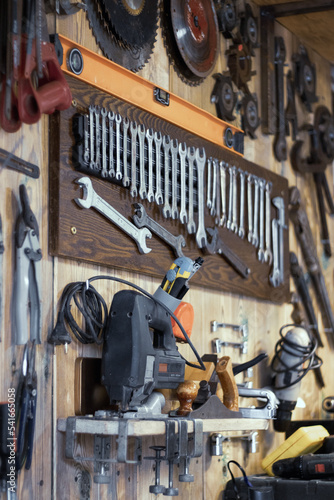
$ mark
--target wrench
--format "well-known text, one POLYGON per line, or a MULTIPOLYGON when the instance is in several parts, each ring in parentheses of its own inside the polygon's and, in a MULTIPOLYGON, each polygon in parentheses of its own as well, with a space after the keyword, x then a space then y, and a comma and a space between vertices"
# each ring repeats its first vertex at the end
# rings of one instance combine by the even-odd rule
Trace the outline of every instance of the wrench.
POLYGON ((100 120, 99 107, 97 106, 94 107, 95 123, 95 152, 96 154, 94 168, 99 171, 100 165, 100 144, 101 140, 100 133, 100 127, 99 122, 100 120))
POLYGON ((247 171, 246 173, 241 169, 239 169, 240 181, 240 206, 239 223, 238 236, 243 239, 245 235, 244 223, 245 201, 245 178, 247 174, 247 171))
POLYGON ((121 115, 118 112, 115 117, 116 129, 116 177, 117 181, 122 179, 121 164, 120 156, 121 150, 120 126, 122 119, 121 115))
POLYGON ((104 178, 108 176, 106 150, 106 118, 108 113, 106 109, 102 107, 101 111, 102 123, 102 150, 101 154, 102 160, 102 167, 101 176, 104 178))
POLYGON ((265 248, 264 257, 266 261, 270 266, 272 262, 271 239, 271 203, 270 196, 272 189, 272 184, 269 180, 266 184, 265 191, 266 206, 265 213, 265 248))
POLYGON ((287 158, 286 126, 285 110, 284 105, 284 64, 286 56, 286 52, 284 40, 282 37, 275 37, 275 49, 276 89, 276 93, 277 97, 276 101, 277 123, 277 130, 274 142, 274 147, 273 147, 275 156, 278 161, 285 161, 287 158))
POLYGON ((248 220, 248 233, 247 238, 250 243, 252 243, 253 237, 253 213, 252 192, 253 175, 248 173, 247 177, 247 198, 248 220))
POLYGON ((208 242, 207 248, 208 252, 212 254, 216 254, 217 253, 223 257, 233 269, 245 279, 247 279, 251 271, 248 267, 228 246, 220 239, 217 227, 213 228, 207 228, 207 231, 211 238, 210 244, 208 242))
POLYGON ((265 220, 264 207, 264 200, 265 180, 261 178, 259 180, 259 192, 260 198, 259 231, 259 241, 258 256, 258 260, 263 263, 265 259, 264 252, 264 224, 265 220))
POLYGON ((280 285, 280 278, 279 257, 279 253, 278 230, 278 220, 273 218, 272 223, 272 227, 273 249, 273 268, 272 273, 269 278, 269 280, 270 284, 274 287, 276 287, 280 285))
POLYGON ((179 148, 177 139, 173 139, 171 143, 171 147, 172 167, 172 204, 171 213, 172 219, 177 219, 178 217, 177 198, 177 157, 179 148))
POLYGON ((238 223, 237 202, 237 168, 233 165, 232 172, 232 185, 233 193, 232 214, 232 221, 230 229, 237 234, 238 230, 238 223))
POLYGON ((212 205, 211 196, 211 190, 212 190, 211 186, 211 182, 212 164, 212 158, 210 157, 207 162, 207 203, 207 208, 211 209, 212 205))
POLYGON ((139 195, 141 199, 143 199, 147 198, 146 184, 145 175, 145 157, 144 153, 145 135, 145 129, 144 125, 140 124, 138 128, 139 146, 139 172, 140 180, 139 195))
POLYGON ((114 160, 114 143, 113 126, 114 118, 115 116, 113 111, 109 111, 108 113, 109 125, 109 174, 110 178, 115 176, 114 160))
POLYGON ((232 173, 233 171, 231 166, 228 166, 229 174, 229 191, 228 210, 228 214, 227 223, 226 225, 227 229, 231 230, 232 221, 233 201, 233 180, 232 173))
POLYGON ((221 161, 220 162, 220 177, 221 199, 221 204, 222 214, 220 219, 219 226, 225 226, 226 224, 226 166, 225 162, 221 161))
POLYGON ((211 204, 210 215, 215 217, 216 213, 216 208, 217 188, 217 160, 213 158, 212 163, 213 168, 212 191, 212 195, 211 204))
POLYGON ((130 179, 128 173, 127 157, 128 153, 128 134, 129 124, 130 124, 129 120, 126 116, 124 119, 123 117, 123 178, 122 183, 124 187, 128 187, 130 184, 130 179))
POLYGON ((187 228, 188 234, 194 234, 196 231, 196 224, 194 220, 194 193, 193 178, 193 174, 194 162, 196 158, 196 151, 194 147, 189 147, 187 153, 188 158, 189 180, 188 178, 189 185, 188 208, 188 213, 189 217, 188 219, 187 228))
POLYGON ((163 202, 163 197, 161 187, 161 152, 162 136, 160 132, 155 132, 154 135, 155 148, 156 158, 155 162, 156 174, 156 187, 155 200, 157 204, 157 205, 161 205, 163 202))
POLYGON ((221 201, 220 196, 221 198, 221 192, 219 188, 219 184, 220 170, 219 161, 216 159, 214 159, 214 162, 216 170, 216 204, 215 215, 216 213, 215 220, 215 225, 219 225, 221 217, 221 201))
POLYGON ((171 208, 169 202, 169 177, 170 167, 169 154, 171 145, 170 136, 163 136, 164 159, 164 199, 163 216, 168 219, 171 215, 171 208))
POLYGON ((202 146, 202 148, 196 148, 196 154, 197 176, 197 188, 198 210, 198 225, 196 235, 196 243, 199 248, 203 248, 207 246, 207 237, 205 229, 204 214, 204 176, 206 161, 206 155, 205 150, 202 146))
POLYGON ((254 214, 253 233, 252 244, 256 247, 258 246, 259 240, 258 233, 259 211, 259 181, 258 177, 255 176, 253 177, 254 181, 254 214))
POLYGON ((146 237, 151 238, 152 236, 151 232, 146 228, 139 229, 122 215, 95 192, 92 185, 91 179, 87 177, 83 177, 75 181, 83 188, 83 194, 84 198, 76 198, 75 202, 82 208, 88 209, 92 207, 98 211, 132 238, 134 239, 138 247, 140 253, 148 253, 152 250, 146 246, 146 237))
POLYGON ((130 125, 131 139, 131 183, 130 194, 132 197, 136 197, 138 193, 137 190, 137 170, 136 166, 137 156, 137 128, 138 130, 137 124, 135 121, 131 121, 130 125))
POLYGON ((181 196, 180 207, 180 222, 183 224, 187 223, 188 220, 186 208, 186 173, 185 171, 186 167, 186 163, 187 147, 185 143, 179 143, 180 169, 181 187, 181 191, 180 198, 181 196))
POLYGON ((84 117, 84 160, 88 165, 89 161, 89 132, 88 130, 89 118, 87 114, 85 114, 84 117))
POLYGON ((89 109, 89 115, 90 141, 90 168, 93 169, 95 168, 94 153, 94 106, 90 104, 89 109))
POLYGON ((149 229, 154 233, 161 239, 171 247, 173 248, 174 252, 177 257, 183 257, 182 248, 186 246, 186 243, 183 235, 175 236, 173 235, 162 226, 153 219, 149 217, 145 209, 142 204, 136 203, 134 205, 135 210, 135 214, 133 218, 135 225, 139 228, 145 227, 149 229))
POLYGON ((154 202, 153 179, 153 137, 154 137, 152 128, 148 128, 146 132, 146 136, 148 145, 148 189, 147 198, 149 202, 154 202))
POLYGON ((284 199, 280 196, 276 196, 278 197, 273 198, 272 202, 274 206, 278 209, 278 228, 279 232, 278 234, 279 254, 279 258, 280 278, 282 284, 284 280, 284 234, 283 232, 286 227, 285 224, 285 214, 284 199))

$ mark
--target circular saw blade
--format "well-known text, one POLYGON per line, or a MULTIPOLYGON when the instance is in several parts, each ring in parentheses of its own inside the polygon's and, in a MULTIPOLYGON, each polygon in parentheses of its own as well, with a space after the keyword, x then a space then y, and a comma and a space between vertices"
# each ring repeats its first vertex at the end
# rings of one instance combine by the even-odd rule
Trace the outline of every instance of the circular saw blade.
POLYGON ((212 0, 163 0, 161 8, 161 24, 163 36, 167 52, 174 67, 182 80, 189 85, 198 85, 212 72, 218 56, 219 44, 219 34, 218 23, 214 6, 212 0))
POLYGON ((151 42, 145 44, 141 47, 133 47, 122 43, 114 34, 109 31, 99 4, 98 0, 85 0, 86 10, 86 14, 91 28, 96 41, 103 53, 105 57, 122 66, 134 72, 136 72, 143 68, 149 59, 152 53, 156 39, 156 32, 151 42))
POLYGON ((151 43, 155 38, 156 34, 158 10, 158 0, 100 0, 105 21, 106 21, 110 30, 116 37, 120 41, 127 45, 138 48, 151 43))

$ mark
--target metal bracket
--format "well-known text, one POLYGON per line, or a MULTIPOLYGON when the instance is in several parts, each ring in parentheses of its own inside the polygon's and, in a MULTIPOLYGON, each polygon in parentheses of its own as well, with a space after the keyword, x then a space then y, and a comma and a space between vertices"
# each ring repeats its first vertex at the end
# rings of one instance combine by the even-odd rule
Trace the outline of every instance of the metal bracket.
POLYGON ((242 325, 237 325, 225 323, 219 323, 215 320, 211 322, 211 332, 216 332, 218 328, 231 328, 232 330, 240 332, 242 337, 241 343, 231 342, 221 340, 217 338, 212 341, 213 351, 215 353, 220 353, 223 346, 225 347, 229 346, 235 348, 239 348, 242 354, 247 354, 248 350, 248 327, 247 323, 242 325))
POLYGON ((258 431, 252 431, 245 434, 233 435, 225 436, 220 433, 215 433, 210 436, 210 452, 211 456, 219 456, 223 455, 223 443, 227 441, 236 440, 241 440, 242 442, 246 442, 247 450, 246 448, 247 453, 256 453, 258 450, 258 431))

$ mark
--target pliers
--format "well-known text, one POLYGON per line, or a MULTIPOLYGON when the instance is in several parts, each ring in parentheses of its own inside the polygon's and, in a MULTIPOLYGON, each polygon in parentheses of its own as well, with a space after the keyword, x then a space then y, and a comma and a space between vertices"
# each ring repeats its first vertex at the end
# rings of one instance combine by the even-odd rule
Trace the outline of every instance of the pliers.
POLYGON ((41 264, 42 254, 39 243, 39 230, 37 220, 30 207, 27 191, 25 185, 21 184, 19 190, 22 210, 17 219, 15 236, 16 250, 16 263, 14 303, 16 334, 16 345, 26 344, 28 340, 28 311, 30 308, 30 340, 41 344, 41 264))
POLYGON ((35 424, 37 396, 37 374, 35 368, 36 343, 33 341, 29 350, 28 342, 25 346, 16 398, 17 402, 16 409, 16 429, 17 437, 16 468, 19 472, 25 464, 25 469, 30 469, 32 459, 35 424))

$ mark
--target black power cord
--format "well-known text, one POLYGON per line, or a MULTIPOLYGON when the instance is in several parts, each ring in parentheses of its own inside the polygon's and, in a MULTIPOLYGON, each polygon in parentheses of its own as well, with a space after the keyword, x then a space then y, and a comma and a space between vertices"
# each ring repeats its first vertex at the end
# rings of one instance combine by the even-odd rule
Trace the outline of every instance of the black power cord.
POLYGON ((159 305, 174 319, 192 350, 200 366, 188 361, 180 354, 182 358, 188 366, 200 369, 204 371, 206 370, 205 366, 202 360, 182 325, 178 319, 170 309, 162 302, 148 292, 133 283, 123 279, 104 275, 100 276, 94 276, 85 281, 69 283, 64 289, 60 301, 61 303, 55 327, 51 333, 48 342, 55 345, 68 344, 71 342, 71 338, 66 328, 65 321, 74 335, 81 343, 86 344, 93 343, 102 344, 108 316, 108 309, 105 301, 102 296, 98 293, 91 283, 97 280, 108 280, 118 282, 133 288, 154 301, 159 305), (86 327, 85 331, 80 327, 74 318, 71 311, 71 305, 72 299, 85 321, 86 327))
POLYGON ((315 353, 318 346, 317 340, 311 336, 307 328, 301 326, 296 324, 286 324, 281 327, 279 332, 280 338, 275 346, 275 353, 271 363, 271 368, 273 372, 277 374, 286 372, 287 371, 301 373, 293 382, 279 387, 275 387, 275 390, 280 390, 288 388, 302 380, 309 371, 320 367, 323 363, 322 359, 315 353), (304 328, 308 334, 310 341, 308 346, 302 346, 294 342, 290 339, 283 335, 283 331, 287 328, 294 328, 292 327, 304 328), (292 366, 285 364, 282 356, 285 351, 291 356, 295 356, 297 358, 297 362, 292 366), (281 369, 276 369, 280 365, 284 367, 281 369))

